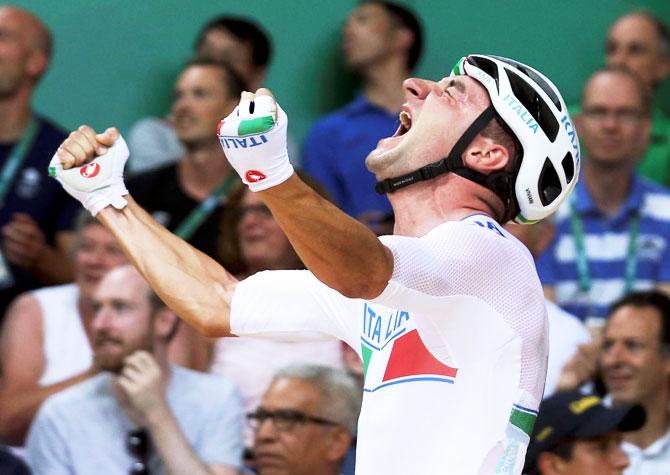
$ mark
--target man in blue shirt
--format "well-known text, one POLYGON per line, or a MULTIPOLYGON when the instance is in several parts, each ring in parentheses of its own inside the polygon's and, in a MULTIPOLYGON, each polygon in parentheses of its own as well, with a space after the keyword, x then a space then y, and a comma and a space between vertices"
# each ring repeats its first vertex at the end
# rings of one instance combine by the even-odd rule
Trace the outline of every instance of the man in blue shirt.
POLYGON ((418 62, 422 47, 422 30, 419 21, 414 14, 405 8, 386 1, 371 1, 363 3, 355 9, 347 21, 343 31, 343 50, 346 63, 349 69, 362 77, 363 87, 352 102, 319 120, 309 133, 304 145, 303 165, 305 170, 325 186, 336 204, 349 215, 363 220, 380 219, 392 213, 387 197, 374 192, 375 176, 365 168, 365 158, 376 146, 378 141, 393 134, 398 126, 398 114, 404 99, 402 83, 418 62))
POLYGON ((585 320, 592 318, 598 326, 603 323, 611 304, 629 291, 669 286, 670 277, 670 191, 639 176, 635 171, 635 166, 649 138, 651 124, 648 89, 636 75, 624 68, 608 68, 594 73, 583 90, 581 114, 574 119, 586 151, 581 177, 569 202, 563 204, 557 213, 556 236, 553 242, 537 261, 538 273, 548 295, 567 311, 585 320))

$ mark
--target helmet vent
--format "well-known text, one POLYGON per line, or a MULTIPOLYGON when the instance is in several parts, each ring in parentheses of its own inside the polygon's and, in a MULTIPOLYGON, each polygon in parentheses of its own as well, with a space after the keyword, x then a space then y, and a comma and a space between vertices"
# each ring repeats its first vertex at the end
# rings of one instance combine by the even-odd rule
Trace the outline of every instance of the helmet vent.
POLYGON ((566 156, 564 158, 561 163, 565 174, 567 183, 571 182, 574 176, 574 162, 573 157, 571 152, 567 152, 566 156))
POLYGON ((467 62, 471 64, 480 69, 490 76, 495 80, 496 88, 499 92, 499 83, 498 66, 492 61, 486 58, 479 56, 474 55, 467 57, 467 62))
POLYGON ((528 111, 551 142, 555 140, 559 130, 559 125, 556 118, 546 102, 526 81, 511 69, 506 69, 509 78, 512 90, 516 98, 528 111))
POLYGON ((560 195, 562 188, 559 177, 553 165, 547 156, 545 160, 539 179, 539 183, 540 199, 543 205, 546 206, 550 204, 560 195))
POLYGON ((521 63, 510 59, 492 55, 495 58, 517 69, 532 79, 543 91, 547 95, 560 112, 563 110, 561 102, 558 95, 555 90, 544 78, 531 68, 521 63))

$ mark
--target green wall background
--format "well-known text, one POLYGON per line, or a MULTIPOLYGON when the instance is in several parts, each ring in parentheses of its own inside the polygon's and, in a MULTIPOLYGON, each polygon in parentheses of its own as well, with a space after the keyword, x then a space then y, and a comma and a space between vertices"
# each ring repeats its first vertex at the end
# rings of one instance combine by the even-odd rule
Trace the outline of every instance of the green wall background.
MULTIPOLYGON (((316 117, 347 101, 356 84, 342 69, 339 54, 339 30, 348 13, 357 4, 355 0, 214 1, 137 0, 21 0, 14 3, 35 13, 49 25, 55 35, 55 54, 51 68, 39 88, 34 107, 70 129, 86 122, 99 129, 113 124, 125 131, 138 119, 148 115, 161 115, 169 110, 172 86, 181 64, 189 58, 194 37, 202 24, 212 16, 223 13, 241 14, 256 18, 272 34, 275 52, 267 83, 289 115, 292 134, 300 141, 316 117)), ((629 1, 621 0, 514 1, 472 0, 456 2, 445 0, 409 0, 403 2, 417 11, 424 23, 426 34, 425 52, 415 74, 423 77, 440 78, 447 74, 453 62, 465 53, 484 52, 508 56, 535 66, 555 81, 569 102, 577 101, 582 84, 591 72, 602 64, 603 38, 612 19, 631 9, 646 8, 670 23, 670 0, 629 1)), ((670 85, 665 84, 661 92, 666 109, 670 109, 670 85)))

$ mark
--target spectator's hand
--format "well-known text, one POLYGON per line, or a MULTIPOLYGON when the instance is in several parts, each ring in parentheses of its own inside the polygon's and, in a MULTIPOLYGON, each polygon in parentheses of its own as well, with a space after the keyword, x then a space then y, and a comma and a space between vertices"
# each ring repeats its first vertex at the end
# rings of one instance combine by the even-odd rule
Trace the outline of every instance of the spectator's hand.
POLYGON ((277 104, 270 90, 261 87, 255 94, 246 91, 242 93, 240 103, 230 115, 220 122, 217 132, 224 152, 229 162, 252 191, 261 191, 284 182, 293 174, 293 168, 289 161, 287 150, 287 127, 288 119, 285 113, 277 104))
POLYGON ((598 339, 589 343, 580 344, 576 352, 563 368, 560 375, 557 386, 557 391, 572 390, 576 389, 592 379, 595 375, 598 367, 598 361, 601 350, 601 343, 598 339))
POLYGON ((68 193, 83 204, 94 216, 101 210, 110 205, 120 210, 127 205, 127 201, 123 198, 128 192, 123 181, 123 170, 129 154, 126 143, 115 128, 108 128, 103 134, 96 134, 94 130, 87 126, 80 126, 76 131, 72 132, 59 148, 49 164, 49 174, 57 179, 68 193))
POLYGON ((136 351, 124 360, 124 365, 119 376, 115 378, 114 383, 117 389, 116 393, 120 396, 119 403, 130 419, 139 426, 146 427, 151 415, 166 409, 166 402, 165 398, 166 388, 161 369, 152 355, 145 351, 136 351))
POLYGON ((15 213, 12 220, 4 226, 2 228, 3 241, 2 246, 4 255, 7 261, 19 267, 29 270, 33 268, 46 246, 46 240, 44 234, 37 224, 28 214, 22 213, 15 213))

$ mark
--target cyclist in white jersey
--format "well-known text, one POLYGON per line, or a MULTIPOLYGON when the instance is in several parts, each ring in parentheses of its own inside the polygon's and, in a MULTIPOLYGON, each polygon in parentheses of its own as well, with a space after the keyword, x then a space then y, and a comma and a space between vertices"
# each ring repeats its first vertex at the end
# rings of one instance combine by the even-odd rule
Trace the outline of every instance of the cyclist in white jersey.
POLYGON ((378 180, 377 191, 388 194, 396 215, 394 235, 380 238, 315 194, 292 171, 285 148, 287 118, 268 90, 244 93, 236 110, 219 124, 218 135, 228 159, 252 191, 258 192, 292 242, 309 271, 267 271, 238 282, 220 266, 156 224, 128 195, 121 176, 128 149, 114 128, 99 134, 84 125, 71 134, 51 161, 52 171, 66 189, 112 230, 134 264, 178 315, 208 336, 247 335, 280 339, 340 338, 359 352, 365 368, 365 394, 359 423, 357 474, 519 474, 543 389, 546 366, 546 320, 542 290, 529 252, 499 225, 511 219, 522 223, 540 220, 555 210, 571 191, 579 173, 578 141, 561 95, 549 80, 527 65, 496 56, 472 55, 460 59, 451 75, 436 82, 410 78, 404 83, 406 99, 395 136, 382 140, 365 161, 378 180))

